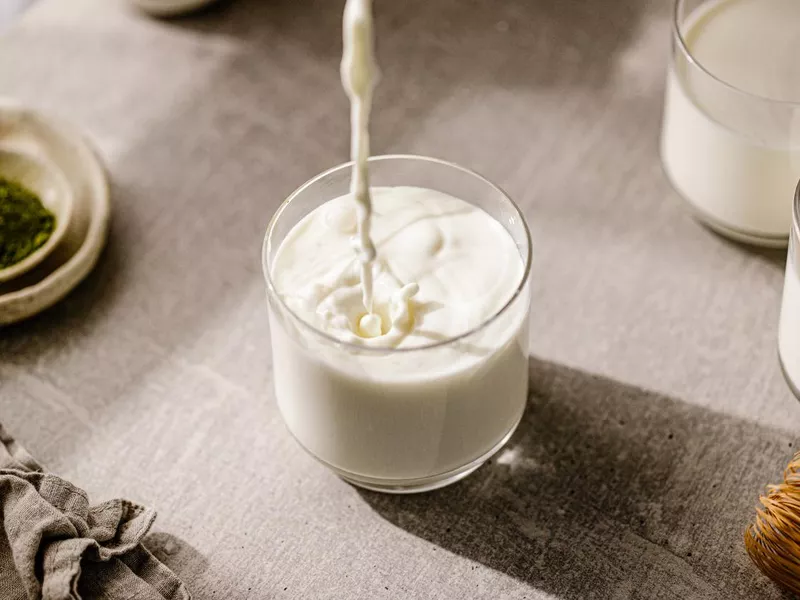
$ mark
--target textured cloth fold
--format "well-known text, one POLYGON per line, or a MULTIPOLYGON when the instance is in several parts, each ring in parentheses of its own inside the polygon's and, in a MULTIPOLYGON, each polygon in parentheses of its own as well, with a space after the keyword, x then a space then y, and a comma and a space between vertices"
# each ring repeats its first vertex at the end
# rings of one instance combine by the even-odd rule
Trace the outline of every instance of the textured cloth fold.
POLYGON ((157 517, 155 511, 118 498, 92 507, 84 491, 43 469, 7 432, 0 423, 0 597, 4 600, 71 600, 97 598, 108 600, 188 600, 190 595, 182 582, 140 543, 157 517))

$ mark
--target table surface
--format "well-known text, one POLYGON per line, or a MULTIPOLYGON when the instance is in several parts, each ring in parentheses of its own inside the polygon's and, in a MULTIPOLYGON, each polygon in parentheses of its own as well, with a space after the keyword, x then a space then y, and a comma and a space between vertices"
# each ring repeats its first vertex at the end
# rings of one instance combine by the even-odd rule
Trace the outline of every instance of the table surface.
POLYGON ((159 520, 147 543, 187 582, 197 599, 246 598, 738 599, 784 597, 749 563, 741 539, 763 485, 778 478, 797 439, 798 406, 780 375, 775 346, 785 255, 742 248, 708 232, 694 221, 662 175, 657 146, 669 41, 668 1, 505 0, 377 2, 376 11, 382 79, 376 98, 373 151, 433 154, 474 168, 503 186, 522 206, 533 230, 535 258, 530 400, 522 425, 504 452, 470 478, 445 490, 413 497, 392 497, 354 490, 307 456, 287 434, 274 401, 260 244, 266 224, 280 201, 299 183, 348 156, 348 108, 338 80, 341 0, 235 0, 188 18, 161 23, 139 14, 120 0, 42 0, 0 36, 1 92, 80 125, 101 149, 111 174, 114 212, 109 246, 93 275, 61 304, 27 323, 0 330, 0 417, 35 456, 99 500, 123 496, 158 508, 159 520))

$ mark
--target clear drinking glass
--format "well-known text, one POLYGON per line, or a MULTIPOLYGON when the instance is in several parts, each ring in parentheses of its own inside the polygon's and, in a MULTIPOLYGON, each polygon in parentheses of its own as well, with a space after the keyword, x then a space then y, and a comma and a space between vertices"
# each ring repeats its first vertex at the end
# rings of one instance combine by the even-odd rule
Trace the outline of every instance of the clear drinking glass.
POLYGON ((508 294, 509 299, 503 308, 476 328, 457 337, 415 348, 373 348, 343 342, 317 329, 294 314, 281 297, 272 280, 271 267, 279 246, 291 229, 310 212, 331 199, 349 193, 352 163, 340 165, 306 182, 283 203, 269 224, 263 247, 262 263, 267 285, 272 343, 274 383, 278 405, 289 431, 309 453, 350 483, 374 490, 398 493, 424 491, 450 484, 474 471, 507 441, 519 423, 526 404, 528 385, 528 316, 530 305, 531 240, 527 224, 517 206, 494 184, 461 166, 430 158, 414 156, 377 156, 369 159, 370 187, 415 186, 438 190, 475 205, 502 224, 514 240, 524 263, 524 277, 508 294))
MULTIPOLYGON (((800 176, 800 102, 776 100, 749 93, 727 83, 692 54, 691 34, 701 19, 713 18, 713 11, 729 4, 731 0, 677 0, 674 11, 672 53, 667 79, 661 146, 661 158, 666 173, 674 188, 690 205, 701 220, 722 234, 737 240, 769 247, 786 247, 791 225, 791 197, 794 186, 800 176)), ((739 42, 746 45, 749 41, 745 34, 739 42)))
POLYGON ((793 223, 790 240, 780 324, 779 339, 779 354, 785 377, 796 397, 800 400, 800 184, 798 184, 793 202, 793 223))

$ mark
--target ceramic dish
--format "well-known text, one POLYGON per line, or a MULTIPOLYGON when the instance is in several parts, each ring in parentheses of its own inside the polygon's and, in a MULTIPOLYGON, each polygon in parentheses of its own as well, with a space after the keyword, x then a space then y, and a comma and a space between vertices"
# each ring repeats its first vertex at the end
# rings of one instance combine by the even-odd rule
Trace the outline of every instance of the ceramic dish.
POLYGON ((63 238, 68 228, 73 208, 73 196, 72 189, 61 171, 51 164, 47 164, 29 155, 0 149, 0 177, 19 183, 36 194, 46 208, 52 212, 55 217, 55 228, 45 243, 24 259, 8 267, 0 269, 0 282, 8 281, 28 271, 40 263, 58 244, 63 238))
POLYGON ((22 107, 0 103, 0 151, 22 154, 53 167, 62 173, 72 193, 73 203, 72 215, 62 239, 40 264, 18 277, 0 284, 0 325, 6 325, 29 317, 53 305, 75 287, 94 267, 105 243, 110 215, 110 204, 107 178, 100 160, 78 130, 56 119, 22 107))
POLYGON ((218 0, 132 0, 133 4, 142 10, 154 16, 167 18, 179 16, 199 9, 218 0))

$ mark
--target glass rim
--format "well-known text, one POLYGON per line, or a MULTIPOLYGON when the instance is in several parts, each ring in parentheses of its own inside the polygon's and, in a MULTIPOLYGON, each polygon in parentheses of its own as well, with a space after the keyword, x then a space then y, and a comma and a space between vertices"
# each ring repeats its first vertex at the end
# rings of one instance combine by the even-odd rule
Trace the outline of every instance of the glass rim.
POLYGON ((509 309, 524 292, 530 277, 532 262, 532 240, 529 227, 523 214, 519 207, 504 190, 487 178, 472 170, 452 162, 428 156, 409 154, 392 154, 388 155, 376 155, 368 157, 368 163, 403 160, 421 161, 460 171, 486 184, 503 197, 513 208, 522 225, 527 243, 527 256, 523 257, 524 263, 523 276, 509 299, 496 311, 476 326, 454 337, 424 345, 405 348, 367 346, 342 340, 316 327, 296 314, 285 302, 277 290, 271 275, 268 257, 273 232, 282 215, 291 202, 311 186, 323 179, 337 172, 352 168, 354 161, 345 162, 330 168, 312 177, 295 189, 281 204, 273 215, 267 227, 262 247, 262 270, 270 297, 275 298, 288 315, 312 333, 335 345, 353 350, 362 354, 384 355, 416 352, 446 347, 467 338, 484 329, 494 322, 509 309))
POLYGON ((680 16, 681 8, 686 4, 687 0, 675 0, 673 11, 672 25, 673 35, 676 41, 687 61, 692 65, 698 68, 701 72, 726 88, 734 92, 754 100, 761 102, 785 106, 800 108, 800 99, 796 100, 782 100, 754 93, 740 88, 720 78, 703 65, 693 54, 689 48, 681 31, 680 24, 680 16))

